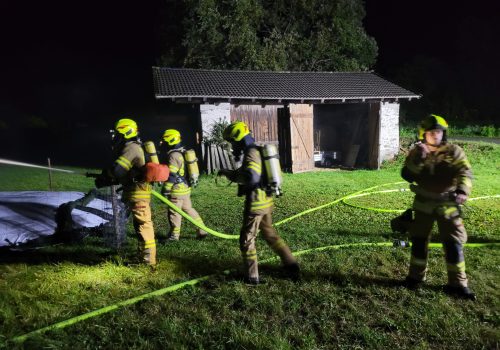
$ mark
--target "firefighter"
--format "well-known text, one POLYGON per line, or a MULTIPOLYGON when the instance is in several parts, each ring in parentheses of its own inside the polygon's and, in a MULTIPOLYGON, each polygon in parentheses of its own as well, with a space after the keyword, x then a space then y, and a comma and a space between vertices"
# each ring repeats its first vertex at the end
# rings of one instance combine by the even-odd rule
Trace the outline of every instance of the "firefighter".
POLYGON ((112 138, 112 145, 113 155, 115 159, 113 166, 103 172, 100 176, 95 179, 95 184, 97 188, 108 186, 114 184, 121 184, 123 188, 122 201, 126 204, 128 211, 133 215, 133 225, 136 233, 140 238, 142 242, 142 256, 143 262, 154 267, 156 264, 156 245, 150 205, 151 187, 149 183, 143 181, 143 168, 145 165, 145 155, 140 141, 138 137, 139 132, 138 127, 135 121, 131 119, 120 119, 115 125, 112 138))
POLYGON ((448 294, 467 299, 475 300, 475 294, 469 289, 465 268, 463 245, 468 238, 462 221, 460 207, 467 199, 471 192, 472 184, 472 177, 471 166, 464 152, 459 146, 447 143, 447 134, 448 125, 444 118, 437 115, 431 114, 422 121, 419 128, 419 141, 409 153, 407 157, 401 174, 404 179, 411 183, 410 187, 415 194, 413 206, 415 216, 409 231, 412 243, 409 273, 405 281, 407 287, 413 289, 418 288, 426 280, 428 252, 428 245, 433 225, 437 221, 439 232, 444 247, 448 278, 448 283, 443 290, 448 294))
MULTIPOLYGON (((203 221, 198 212, 192 207, 191 196, 191 187, 187 177, 187 172, 184 155, 185 151, 182 145, 180 132, 174 129, 166 129, 163 135, 161 143, 161 147, 167 150, 165 161, 170 170, 170 175, 168 179, 164 184, 162 188, 162 194, 178 207, 184 211, 196 221, 203 225, 203 221)), ((180 236, 182 219, 182 216, 169 207, 167 214, 170 228, 167 239, 171 241, 178 241, 180 236)), ((207 237, 207 233, 198 227, 196 238, 202 239, 207 237)))
POLYGON ((277 233, 272 224, 273 199, 271 194, 267 194, 262 187, 264 178, 262 173, 264 166, 260 152, 246 124, 238 120, 230 124, 223 132, 224 139, 230 143, 237 162, 243 156, 242 166, 236 170, 222 170, 218 173, 225 176, 230 180, 238 183, 238 196, 245 196, 243 224, 240 233, 240 248, 245 269, 245 282, 250 285, 257 285, 261 282, 259 278, 256 245, 256 239, 259 228, 267 243, 280 258, 288 275, 295 280, 299 279, 300 271, 298 263, 285 242, 277 233))

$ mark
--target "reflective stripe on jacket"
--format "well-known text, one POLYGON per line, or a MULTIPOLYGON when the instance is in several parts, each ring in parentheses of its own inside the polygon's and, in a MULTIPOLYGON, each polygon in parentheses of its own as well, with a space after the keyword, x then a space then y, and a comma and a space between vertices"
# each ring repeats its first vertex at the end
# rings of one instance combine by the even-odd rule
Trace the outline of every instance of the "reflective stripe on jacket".
POLYGON ((142 170, 145 164, 145 158, 143 149, 140 143, 136 141, 129 141, 124 146, 115 162, 115 168, 123 170, 114 173, 122 173, 126 175, 118 179, 123 186, 123 193, 122 197, 123 201, 135 202, 142 201, 150 201, 151 191, 151 185, 140 180, 142 174, 142 170))
POLYGON ((411 179, 406 178, 409 176, 404 176, 407 180, 416 182, 422 190, 434 193, 454 192, 455 190, 459 190, 469 196, 472 188, 472 175, 471 166, 466 157, 465 153, 459 146, 446 143, 433 152, 428 153, 425 158, 422 158, 417 147, 412 149, 406 159, 402 174, 409 174, 411 179))
POLYGON ((241 185, 246 197, 245 207, 252 212, 264 211, 269 208, 272 208, 273 204, 273 199, 272 195, 267 195, 265 191, 260 188, 262 173, 263 163, 259 149, 256 147, 248 147, 245 151, 245 153, 242 165, 240 169, 238 169, 237 182, 241 185))
POLYGON ((168 166, 170 170, 170 174, 169 179, 165 182, 164 186, 164 190, 171 193, 169 195, 180 196, 187 195, 191 193, 191 189, 184 177, 186 173, 185 168, 184 156, 181 150, 177 149, 168 152, 166 161, 168 166))

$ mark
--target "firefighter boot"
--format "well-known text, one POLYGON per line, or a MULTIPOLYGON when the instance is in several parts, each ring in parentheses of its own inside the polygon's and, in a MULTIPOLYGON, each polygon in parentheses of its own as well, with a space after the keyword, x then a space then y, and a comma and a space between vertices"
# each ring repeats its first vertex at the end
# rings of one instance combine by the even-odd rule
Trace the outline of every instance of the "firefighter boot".
POLYGON ((300 267, 298 263, 293 263, 285 265, 284 264, 283 268, 286 276, 295 282, 299 281, 301 277, 300 272, 300 267))
POLYGON ((208 236, 207 232, 206 232, 202 230, 198 230, 197 234, 196 235, 196 239, 200 240, 204 239, 208 236))
POLYGON ((471 291, 468 287, 461 286, 457 286, 445 285, 443 289, 446 294, 459 298, 464 299, 475 301, 477 299, 475 293, 471 291))
POLYGON ((173 242, 174 241, 178 241, 180 237, 180 235, 170 234, 169 234, 167 238, 167 241, 173 242))
POLYGON ((245 277, 244 279, 244 283, 249 286, 255 286, 259 285, 266 284, 266 281, 261 278, 257 277, 245 277))
POLYGON ((424 283, 424 281, 420 281, 413 278, 409 276, 407 276, 405 280, 402 283, 403 286, 408 289, 413 290, 417 290, 421 288, 424 283))
POLYGON ((180 237, 180 227, 171 227, 169 232, 167 235, 167 242, 171 242, 178 241, 180 237))
POLYGON ((153 266, 157 265, 156 264, 156 246, 155 239, 153 239, 144 242, 143 256, 143 262, 148 265, 153 266))

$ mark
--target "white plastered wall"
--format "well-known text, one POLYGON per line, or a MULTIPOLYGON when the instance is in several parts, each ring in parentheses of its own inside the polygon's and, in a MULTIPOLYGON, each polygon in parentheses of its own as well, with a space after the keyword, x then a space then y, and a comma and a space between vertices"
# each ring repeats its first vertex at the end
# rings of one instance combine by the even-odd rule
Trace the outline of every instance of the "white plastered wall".
POLYGON ((202 126, 202 130, 204 134, 208 132, 212 129, 213 124, 221 120, 225 121, 229 123, 231 122, 230 118, 230 114, 231 104, 229 103, 221 103, 216 105, 214 104, 201 104, 200 107, 201 120, 202 126))
POLYGON ((380 102, 380 124, 379 145, 380 143, 379 152, 379 163, 385 160, 391 160, 398 154, 400 145, 399 140, 399 113, 400 107, 399 103, 390 103, 380 102))

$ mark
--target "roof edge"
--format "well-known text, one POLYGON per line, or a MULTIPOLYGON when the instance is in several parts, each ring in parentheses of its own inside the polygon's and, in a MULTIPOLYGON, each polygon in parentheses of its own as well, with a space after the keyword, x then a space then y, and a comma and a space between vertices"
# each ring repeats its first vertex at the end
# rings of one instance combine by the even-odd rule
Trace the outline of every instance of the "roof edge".
POLYGON ((335 74, 351 74, 355 73, 360 74, 374 74, 381 77, 372 70, 366 71, 283 71, 261 70, 248 70, 226 69, 201 69, 191 68, 169 67, 164 67, 152 66, 152 69, 159 70, 170 70, 185 71, 208 72, 218 72, 255 73, 281 73, 285 74, 289 73, 312 74, 320 74, 324 73, 335 74))
POLYGON ((155 95, 155 99, 170 99, 174 101, 177 100, 200 100, 207 102, 211 100, 232 102, 241 101, 252 101, 255 103, 259 103, 259 101, 278 101, 280 104, 288 101, 303 101, 302 103, 315 101, 322 103, 326 101, 339 101, 343 102, 352 100, 357 101, 378 100, 382 101, 387 100, 397 100, 406 99, 410 100, 415 99, 420 99, 423 95, 404 95, 372 96, 344 97, 316 98, 305 97, 303 98, 275 97, 270 97, 242 96, 237 97, 225 96, 217 96, 181 95, 155 95))

